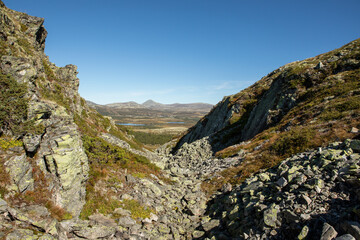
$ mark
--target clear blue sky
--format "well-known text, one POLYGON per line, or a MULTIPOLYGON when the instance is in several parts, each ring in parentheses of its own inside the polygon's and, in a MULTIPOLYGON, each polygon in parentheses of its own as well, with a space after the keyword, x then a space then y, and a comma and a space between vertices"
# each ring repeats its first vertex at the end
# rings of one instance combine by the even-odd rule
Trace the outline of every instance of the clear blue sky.
POLYGON ((3 0, 8 7, 28 14, 45 18, 45 26, 49 33, 46 42, 45 52, 56 65, 74 64, 78 66, 80 82, 80 93, 84 98, 101 104, 117 102, 134 101, 141 103, 149 99, 164 103, 172 103, 205 102, 215 104, 225 96, 236 93, 252 84, 271 71, 287 63, 308 58, 332 50, 360 37, 360 0, 303 0, 299 1, 277 0, 96 0, 3 0))

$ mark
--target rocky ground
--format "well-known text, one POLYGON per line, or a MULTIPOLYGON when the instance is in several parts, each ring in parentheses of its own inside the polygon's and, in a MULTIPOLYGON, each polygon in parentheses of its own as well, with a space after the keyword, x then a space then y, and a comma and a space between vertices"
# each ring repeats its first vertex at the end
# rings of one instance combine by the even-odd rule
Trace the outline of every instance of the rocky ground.
POLYGON ((257 174, 249 178, 242 184, 227 192, 214 195, 208 203, 207 213, 202 217, 201 226, 194 232, 201 239, 335 239, 360 239, 360 207, 359 203, 360 197, 360 140, 349 140, 342 143, 334 143, 327 147, 294 155, 275 167, 257 174))
MULTIPOLYGON (((332 56, 318 67, 320 58, 305 62, 305 74, 296 62, 287 66, 287 72, 281 75, 281 69, 273 72, 263 80, 264 86, 258 89, 256 84, 239 97, 234 96, 227 98, 211 111, 211 117, 204 117, 181 141, 173 154, 166 145, 154 153, 141 148, 130 136, 118 129, 112 120, 102 116, 88 107, 78 93, 79 82, 75 65, 58 67, 51 63, 44 53, 46 31, 43 25, 44 19, 30 16, 6 8, 0 0, 0 63, 1 97, 7 93, 10 97, 0 99, 10 105, 2 108, 12 114, 1 114, 0 139, 0 239, 183 239, 360 239, 360 141, 356 140, 334 143, 327 147, 294 155, 269 170, 257 173, 238 186, 225 185, 209 199, 202 190, 202 180, 217 176, 220 171, 242 163, 247 152, 238 152, 222 159, 213 157, 218 147, 227 139, 226 146, 233 143, 240 136, 236 130, 248 121, 252 128, 258 127, 255 118, 272 120, 265 124, 273 124, 284 115, 280 111, 274 112, 272 108, 289 110, 296 101, 290 101, 295 94, 289 94, 287 86, 274 104, 250 115, 245 114, 262 95, 261 89, 270 86, 270 82, 276 83, 262 101, 264 105, 290 76, 302 76, 302 82, 291 81, 285 84, 302 86, 299 93, 304 93, 310 85, 325 89, 332 86, 321 87, 316 81, 332 82, 337 88, 338 97, 325 96, 327 100, 336 99, 340 101, 325 104, 338 107, 327 111, 324 101, 305 105, 309 108, 325 105, 320 114, 329 113, 323 119, 332 117, 331 113, 340 111, 335 117, 346 119, 347 126, 358 126, 358 99, 360 91, 352 89, 358 88, 359 44, 355 41, 336 53, 338 64, 332 64, 332 56), (80 217, 88 202, 106 199, 105 203, 112 204, 111 200, 122 205, 103 215, 100 208, 92 208, 88 217, 80 217), (95 192, 101 193, 99 199, 87 199, 89 183, 95 192), (153 168, 155 174, 138 171, 151 166, 148 160, 156 164, 161 170, 153 168), (11 105, 10 101, 25 99, 20 107, 11 105), (95 155, 90 151, 90 147, 105 150, 95 155), (133 167, 132 171, 124 165, 115 165, 122 160, 133 167), (341 75, 331 78, 325 78, 328 71, 341 75), (17 87, 23 88, 18 95, 10 92, 17 87), (15 114, 21 106, 24 110, 22 115, 15 114), (119 154, 108 160, 106 154, 119 154), (242 98, 247 101, 247 106, 241 106, 242 98), (352 90, 342 92, 343 85, 352 90), (260 115, 264 111, 275 115, 260 115), (251 90, 258 93, 251 97, 251 90), (13 89, 2 87, 12 85, 13 89)), ((313 132, 332 132, 332 128, 324 128, 313 132)), ((292 125, 285 124, 283 132, 288 133, 292 125)), ((335 120, 326 122, 335 126, 335 120)), ((262 149, 261 144, 253 149, 262 149)), ((270 142, 271 136, 266 140, 260 140, 270 142)))

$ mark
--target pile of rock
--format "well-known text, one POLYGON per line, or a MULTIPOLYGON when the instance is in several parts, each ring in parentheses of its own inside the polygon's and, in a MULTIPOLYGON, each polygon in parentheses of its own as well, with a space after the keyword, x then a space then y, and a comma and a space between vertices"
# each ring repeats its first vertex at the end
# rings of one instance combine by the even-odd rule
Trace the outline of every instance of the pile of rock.
POLYGON ((248 178, 245 182, 228 193, 215 196, 209 203, 206 216, 202 218, 202 223, 197 232, 198 237, 210 239, 332 239, 360 239, 360 145, 360 140, 348 140, 343 143, 335 143, 326 148, 320 148, 315 151, 311 151, 295 155, 273 168, 248 178))
POLYGON ((219 172, 230 167, 238 164, 242 160, 241 156, 231 157, 233 158, 218 159, 213 157, 212 148, 207 137, 193 142, 191 144, 185 143, 182 146, 174 155, 169 155, 165 165, 165 169, 170 169, 172 173, 177 172, 181 169, 185 170, 187 173, 189 172, 193 173, 196 179, 201 179, 206 176, 219 172))

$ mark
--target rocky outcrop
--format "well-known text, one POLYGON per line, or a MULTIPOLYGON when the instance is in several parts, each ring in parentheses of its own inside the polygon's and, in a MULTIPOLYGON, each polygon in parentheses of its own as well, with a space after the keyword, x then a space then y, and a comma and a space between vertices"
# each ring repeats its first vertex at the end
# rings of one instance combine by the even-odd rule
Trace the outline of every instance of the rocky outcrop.
POLYGON ((16 82, 25 84, 27 91, 26 97, 28 101, 27 115, 25 120, 32 124, 31 131, 25 131, 25 136, 12 136, 23 140, 24 149, 20 151, 20 155, 12 157, 4 163, 12 181, 17 188, 8 188, 11 194, 17 191, 21 193, 34 190, 34 181, 33 174, 35 166, 40 167, 47 181, 48 191, 52 193, 49 197, 55 205, 65 209, 75 217, 79 215, 85 200, 85 185, 89 169, 87 157, 82 146, 81 136, 74 121, 73 113, 82 113, 85 107, 80 105, 81 99, 78 93, 79 80, 76 76, 76 66, 70 65, 60 68, 50 63, 44 52, 45 40, 47 33, 43 25, 44 19, 17 12, 1 6, 1 34, 2 38, 0 62, 1 74, 11 76, 16 82))
POLYGON ((238 237, 245 239, 333 239, 337 236, 341 238, 358 239, 360 218, 358 202, 360 198, 359 191, 360 183, 359 179, 360 169, 359 140, 348 140, 342 143, 333 143, 328 147, 298 154, 287 159, 277 166, 248 178, 244 183, 236 187, 230 192, 213 196, 213 200, 209 202, 206 215, 198 231, 202 232, 203 238, 210 237, 231 239, 238 237))
MULTIPOLYGON (((360 40, 356 40, 338 49, 309 59, 287 64, 272 72, 248 88, 236 94, 226 97, 213 108, 211 112, 202 119, 181 138, 175 148, 174 153, 186 143, 189 144, 202 138, 208 137, 214 153, 227 147, 250 139, 267 129, 278 126, 284 126, 280 131, 289 130, 293 126, 299 125, 306 126, 325 109, 332 105, 336 105, 343 100, 341 95, 345 93, 325 91, 325 89, 347 82, 349 78, 357 79, 359 75, 358 71, 360 64, 359 58, 360 40)), ((351 96, 355 96, 352 87, 343 90, 351 96)), ((332 120, 340 120, 334 114, 332 120)))

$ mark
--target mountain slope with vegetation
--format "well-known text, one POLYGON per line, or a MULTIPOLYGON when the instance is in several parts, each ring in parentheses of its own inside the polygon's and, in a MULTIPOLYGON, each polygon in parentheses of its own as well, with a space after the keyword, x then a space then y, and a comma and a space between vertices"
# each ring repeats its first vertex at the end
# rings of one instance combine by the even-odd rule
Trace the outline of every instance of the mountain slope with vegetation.
POLYGON ((112 118, 103 116, 91 108, 78 93, 79 82, 76 66, 56 67, 44 53, 46 34, 43 19, 8 9, 0 0, 0 239, 252 239, 332 239, 339 235, 344 239, 360 239, 359 191, 360 167, 359 113, 360 79, 360 39, 334 51, 281 67, 240 93, 226 97, 180 139, 171 153, 173 141, 152 152, 145 149, 132 135, 118 127, 112 118))
POLYGON ((226 97, 214 107, 212 111, 203 118, 180 139, 174 151, 181 148, 185 143, 189 144, 204 139, 211 145, 211 153, 223 158, 239 154, 246 154, 245 159, 238 169, 232 169, 237 174, 244 172, 242 176, 247 176, 246 172, 252 172, 265 167, 270 167, 292 154, 311 148, 322 146, 332 142, 354 137, 359 133, 351 130, 360 128, 360 40, 358 39, 336 50, 308 59, 288 64, 272 72, 253 85, 239 93, 226 97))

